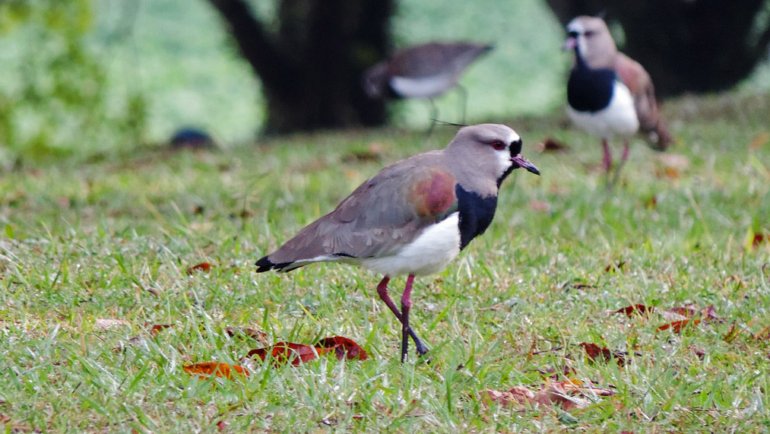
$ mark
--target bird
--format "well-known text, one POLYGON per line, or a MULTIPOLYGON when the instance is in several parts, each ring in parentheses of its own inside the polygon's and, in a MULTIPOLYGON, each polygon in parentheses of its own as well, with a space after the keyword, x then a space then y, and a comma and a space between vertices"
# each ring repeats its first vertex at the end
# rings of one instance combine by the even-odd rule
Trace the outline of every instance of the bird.
POLYGON ((603 150, 602 164, 607 176, 608 185, 612 186, 618 180, 620 172, 629 155, 629 138, 640 131, 647 135, 648 142, 653 150, 663 151, 671 144, 672 137, 660 112, 651 77, 642 65, 619 51, 604 20, 598 17, 578 16, 568 23, 564 50, 573 50, 575 59, 567 84, 567 113, 574 124, 591 134, 601 137, 603 150), (614 176, 610 182, 610 173, 613 164, 609 141, 617 136, 623 137, 623 150, 614 176))
POLYGON ((445 148, 415 155, 386 167, 358 187, 332 211, 306 226, 279 248, 256 262, 257 272, 276 271, 284 273, 315 262, 338 262, 358 265, 383 275, 376 289, 379 296, 402 325, 401 363, 407 359, 409 337, 413 339, 419 357, 429 351, 410 325, 411 294, 415 277, 436 273, 444 268, 476 237, 485 232, 494 217, 500 184, 516 169, 521 168, 539 176, 540 171, 521 154, 523 143, 521 137, 510 127, 499 124, 480 124, 461 128, 445 148), (388 287, 391 277, 407 275, 400 310, 389 296, 388 287))
POLYGON ((437 119, 438 112, 433 99, 456 86, 462 93, 462 122, 465 123, 465 107, 468 93, 458 84, 458 80, 467 68, 482 55, 493 49, 493 45, 461 41, 458 42, 431 42, 408 47, 395 52, 389 59, 379 62, 365 71, 363 77, 364 90, 370 98, 427 98, 431 105, 431 119, 437 119))

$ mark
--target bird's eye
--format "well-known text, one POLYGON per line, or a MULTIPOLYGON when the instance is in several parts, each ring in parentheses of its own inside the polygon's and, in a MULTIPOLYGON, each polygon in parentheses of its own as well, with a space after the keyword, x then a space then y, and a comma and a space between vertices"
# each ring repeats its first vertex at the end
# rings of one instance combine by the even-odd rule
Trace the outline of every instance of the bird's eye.
POLYGON ((490 144, 495 150, 500 151, 505 149, 506 148, 506 144, 503 142, 499 140, 496 140, 490 143, 490 144))
POLYGON ((588 38, 589 37, 593 36, 596 33, 593 31, 585 31, 584 34, 584 36, 588 38))
POLYGON ((579 32, 575 31, 569 31, 568 33, 568 37, 573 38, 578 38, 580 34, 579 32))

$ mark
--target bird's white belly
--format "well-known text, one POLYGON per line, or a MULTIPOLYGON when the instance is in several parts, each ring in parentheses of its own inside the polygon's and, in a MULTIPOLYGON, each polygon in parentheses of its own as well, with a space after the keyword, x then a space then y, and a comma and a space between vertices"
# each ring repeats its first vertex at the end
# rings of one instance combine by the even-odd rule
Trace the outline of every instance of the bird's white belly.
POLYGON ((456 79, 454 75, 450 73, 434 75, 419 78, 398 76, 393 76, 390 81, 390 85, 395 92, 404 97, 413 98, 431 98, 439 95, 455 85, 456 79))
POLYGON ((442 269, 460 253, 459 213, 455 212, 441 222, 427 228, 410 244, 404 247, 394 255, 384 257, 364 259, 360 262, 362 266, 379 273, 391 276, 405 274, 425 275, 437 272, 442 269))
POLYGON ((613 93, 609 106, 602 110, 595 112, 587 112, 577 111, 568 106, 567 111, 570 118, 575 125, 591 134, 607 139, 617 136, 630 136, 636 133, 639 127, 639 122, 634 104, 633 98, 628 88, 620 82, 615 81, 613 93))

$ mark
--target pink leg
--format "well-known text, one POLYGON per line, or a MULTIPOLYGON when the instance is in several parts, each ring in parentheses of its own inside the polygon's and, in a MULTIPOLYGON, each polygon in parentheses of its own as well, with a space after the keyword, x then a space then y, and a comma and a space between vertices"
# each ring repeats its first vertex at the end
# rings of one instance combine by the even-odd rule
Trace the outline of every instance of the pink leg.
POLYGON ((610 187, 614 186, 619 180, 621 171, 625 164, 628 158, 630 153, 630 149, 628 140, 627 138, 624 142, 623 150, 621 156, 618 166, 616 168, 610 187))
MULTIPOLYGON (((405 328, 409 336, 411 336, 415 343, 418 354, 423 355, 428 352, 427 348, 412 329, 408 326, 408 317, 406 325, 404 322, 404 317, 388 294, 388 284, 390 280, 389 276, 385 276, 377 286, 377 290, 378 294, 402 325, 402 332, 405 328)), ((409 307, 411 307, 410 295, 414 276, 410 275, 407 279, 407 289, 405 289, 404 293, 407 297, 409 307)), ((402 338, 402 351, 405 344, 402 338)), ((402 304, 403 306, 404 299, 402 295, 402 304)), ((407 309, 407 316, 408 314, 408 307, 407 309)))
POLYGON ((412 303, 411 298, 412 287, 415 275, 409 274, 407 278, 405 288, 401 298, 402 330, 402 336, 401 359, 402 363, 404 362, 408 353, 408 333, 410 329, 409 324, 409 314, 412 303))
POLYGON ((612 157, 611 153, 607 139, 602 139, 603 153, 603 158, 602 162, 605 173, 609 174, 612 166, 612 157))

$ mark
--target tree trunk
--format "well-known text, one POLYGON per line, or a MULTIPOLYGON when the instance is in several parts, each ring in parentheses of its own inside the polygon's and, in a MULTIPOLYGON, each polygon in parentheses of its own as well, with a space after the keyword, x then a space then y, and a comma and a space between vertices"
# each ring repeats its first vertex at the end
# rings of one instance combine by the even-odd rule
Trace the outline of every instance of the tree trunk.
POLYGON ((393 12, 393 0, 359 0, 354 2, 343 0, 281 0, 278 10, 278 29, 270 33, 253 13, 245 0, 208 0, 226 21, 241 53, 261 80, 267 104, 267 118, 264 133, 275 134, 333 128, 382 125, 387 118, 383 101, 369 99, 364 93, 361 83, 361 75, 367 67, 386 56, 391 40, 389 22, 393 12))
POLYGON ((745 0, 730 2, 718 0, 652 0, 621 2, 605 0, 547 0, 548 4, 562 23, 566 23, 575 16, 606 13, 606 19, 620 23, 625 33, 625 45, 620 48, 627 54, 642 63, 654 79, 657 92, 664 96, 690 92, 704 92, 728 89, 749 75, 760 61, 767 58, 767 47, 770 40, 770 23, 757 21, 769 5, 767 0, 745 0))

